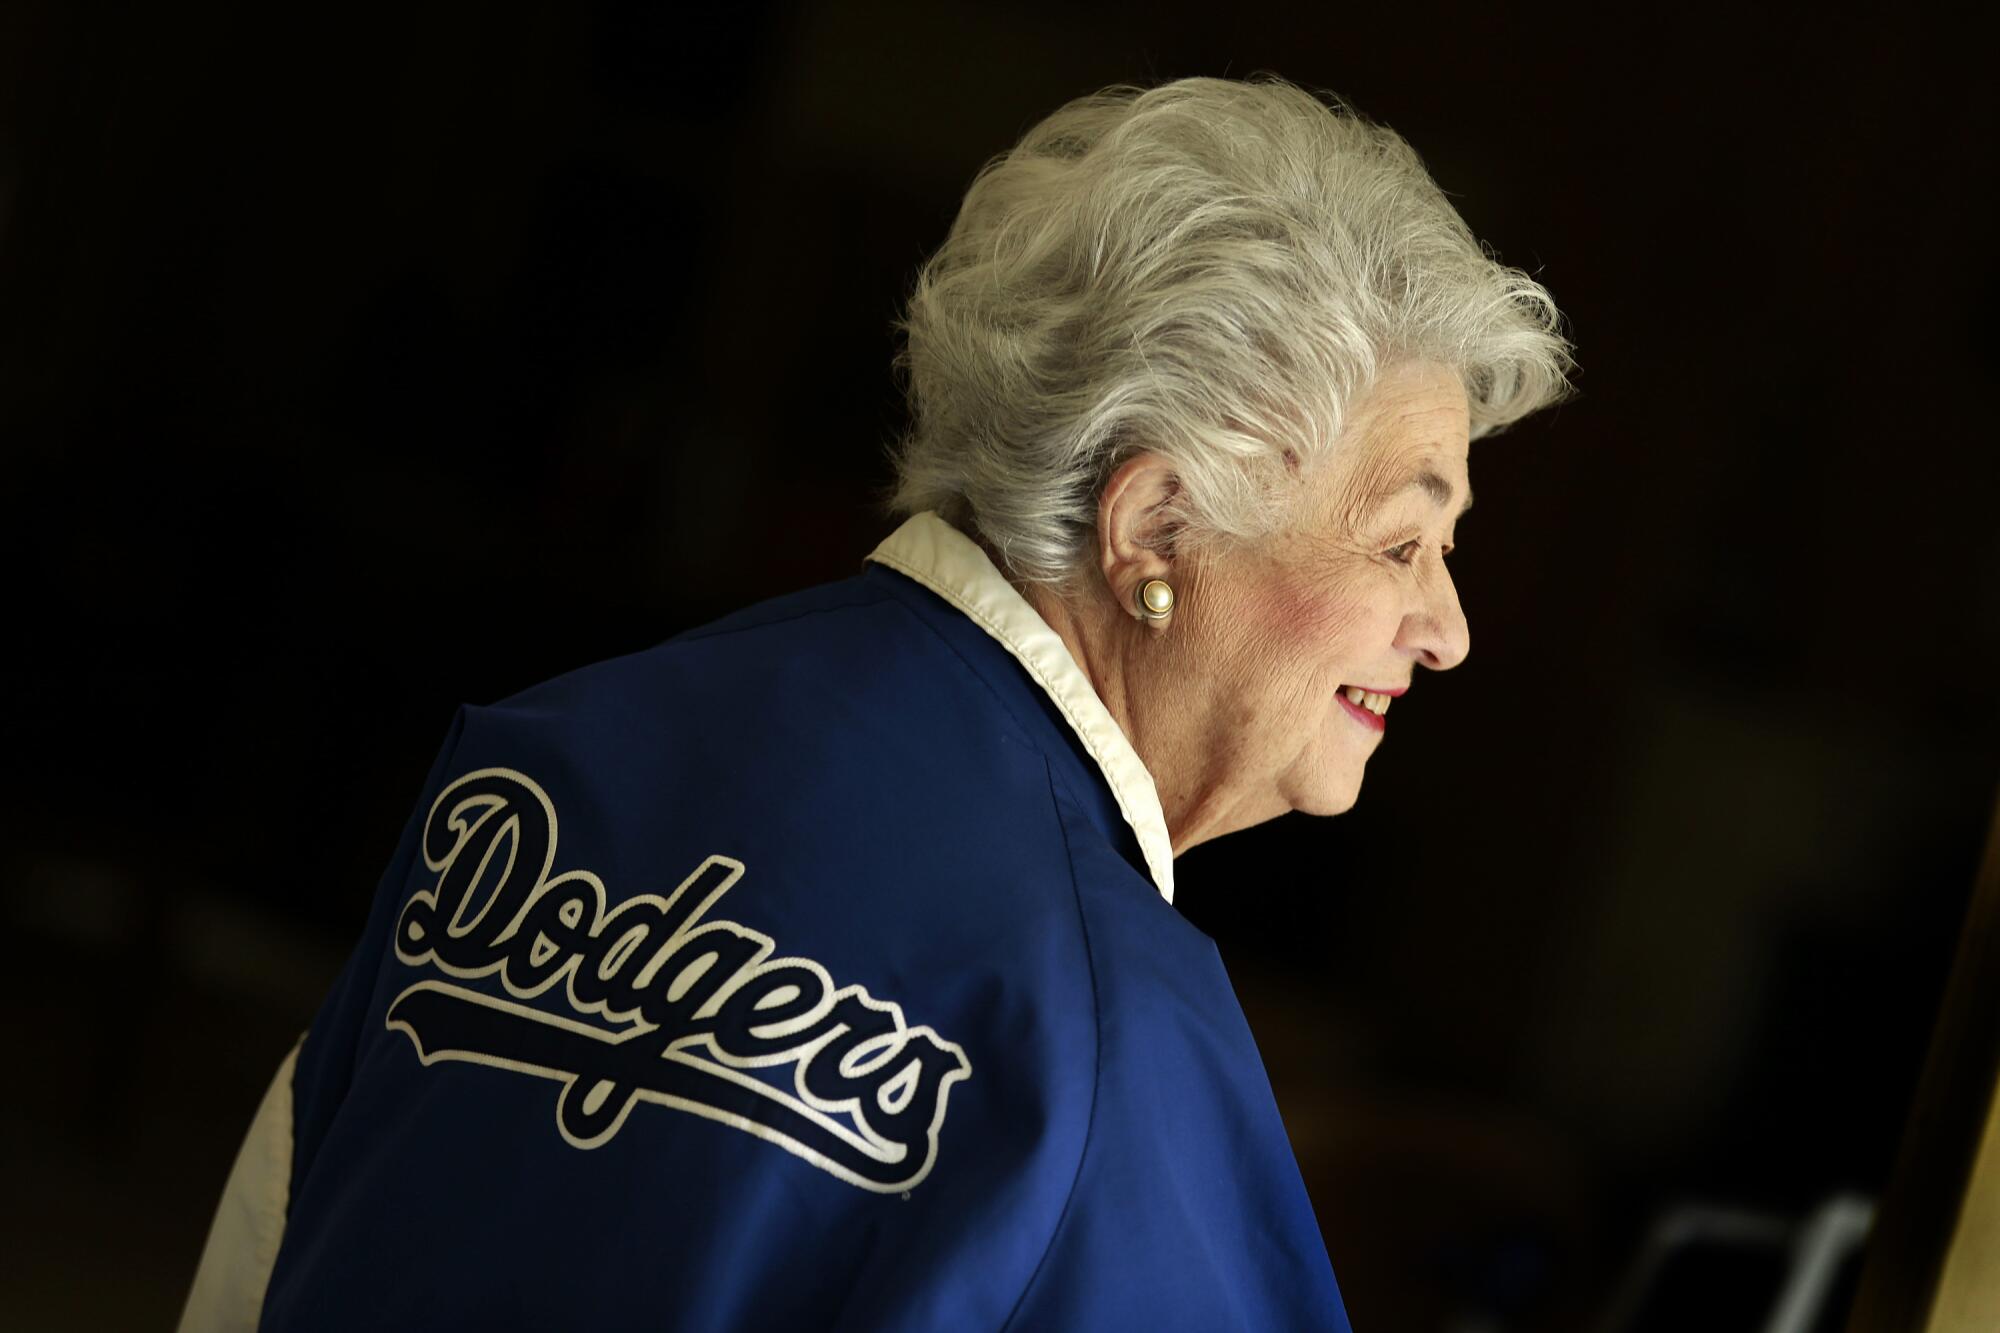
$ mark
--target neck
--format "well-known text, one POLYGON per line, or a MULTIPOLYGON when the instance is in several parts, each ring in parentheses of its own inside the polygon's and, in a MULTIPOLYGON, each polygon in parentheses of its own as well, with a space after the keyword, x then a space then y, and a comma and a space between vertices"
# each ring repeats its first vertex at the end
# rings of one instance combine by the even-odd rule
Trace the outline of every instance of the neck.
POLYGON ((1096 603, 1080 608, 1036 584, 1021 589, 1026 600, 1059 637, 1153 778, 1176 857, 1195 845, 1269 817, 1247 818, 1227 799, 1221 773, 1227 753, 1206 737, 1206 702, 1175 664, 1180 657, 1170 629, 1164 635, 1107 605, 1096 603))

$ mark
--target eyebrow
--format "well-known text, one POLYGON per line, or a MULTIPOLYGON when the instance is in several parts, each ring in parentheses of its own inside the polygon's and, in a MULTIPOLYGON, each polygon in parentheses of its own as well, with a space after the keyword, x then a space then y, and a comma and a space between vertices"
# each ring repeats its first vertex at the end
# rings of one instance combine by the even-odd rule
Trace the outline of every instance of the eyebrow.
MULTIPOLYGON (((1427 467, 1413 476, 1403 485, 1383 494, 1384 499, 1411 489, 1421 489, 1440 507, 1448 506, 1456 492, 1450 482, 1427 467)), ((1466 498, 1457 515, 1461 517, 1473 507, 1474 498, 1468 486, 1466 498)))

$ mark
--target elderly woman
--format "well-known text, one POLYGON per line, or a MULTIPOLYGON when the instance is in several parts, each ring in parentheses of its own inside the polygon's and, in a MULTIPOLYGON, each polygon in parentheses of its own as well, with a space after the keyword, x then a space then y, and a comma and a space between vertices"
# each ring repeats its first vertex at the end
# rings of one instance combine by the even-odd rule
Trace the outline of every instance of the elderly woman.
POLYGON ((270 1090, 226 1190, 185 1328, 1345 1329, 1341 1298, 1259 1059, 1214 947, 1171 907, 1177 853, 1289 811, 1345 812, 1416 669, 1447 670, 1466 658, 1469 634, 1446 563, 1470 496, 1468 442, 1559 397, 1568 360, 1555 307, 1538 284, 1488 258, 1398 136, 1283 83, 1198 79, 1089 96, 1059 110, 978 175, 946 243, 921 273, 905 320, 913 425, 897 456, 899 526, 855 577, 751 608, 634 656, 586 668, 455 720, 349 965, 270 1090))

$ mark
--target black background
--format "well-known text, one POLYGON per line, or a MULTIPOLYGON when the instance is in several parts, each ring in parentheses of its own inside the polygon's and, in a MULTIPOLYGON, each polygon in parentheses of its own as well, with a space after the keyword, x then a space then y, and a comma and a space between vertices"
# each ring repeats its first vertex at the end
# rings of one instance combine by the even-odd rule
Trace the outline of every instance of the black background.
POLYGON ((1358 1328, 1588 1328, 1662 1209, 1695 1199, 1789 1215, 1884 1184, 1995 795, 2000 604, 1991 437, 1994 117, 1969 36, 1912 9, 1866 16, 1668 9, 849 3, 688 10, 664 4, 65 5, 0 7, 0 434, 12 607, 0 814, 8 1063, 2 1306, 31 1326, 162 1327, 176 1312, 231 1156, 265 1082, 339 965, 451 713, 795 587, 848 575, 891 524, 872 506, 901 417, 890 320, 977 166, 1062 101, 1110 82, 1266 70, 1341 93, 1412 140, 1481 238, 1546 282, 1574 325, 1580 397, 1472 450, 1478 502, 1453 561, 1475 648, 1463 669, 1417 683, 1350 816, 1284 819, 1185 856, 1177 903, 1221 944, 1262 1047, 1358 1328))

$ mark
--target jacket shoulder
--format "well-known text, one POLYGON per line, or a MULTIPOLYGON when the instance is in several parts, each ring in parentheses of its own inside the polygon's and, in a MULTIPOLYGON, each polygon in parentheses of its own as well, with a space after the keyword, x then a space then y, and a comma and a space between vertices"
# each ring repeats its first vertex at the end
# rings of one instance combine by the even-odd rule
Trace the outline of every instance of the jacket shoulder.
MULTIPOLYGON (((1074 916, 1061 816, 1054 805, 1049 761, 1017 717, 943 638, 874 580, 857 577, 757 604, 642 651, 579 668, 483 708, 467 708, 457 768, 516 768, 544 787, 597 859, 649 881, 711 853, 751 860, 771 877, 802 884, 836 876, 849 886, 849 910, 939 907, 910 901, 947 882, 973 883, 1017 914, 1053 909, 1074 916)), ((982 915, 961 904, 959 918, 982 915)))

